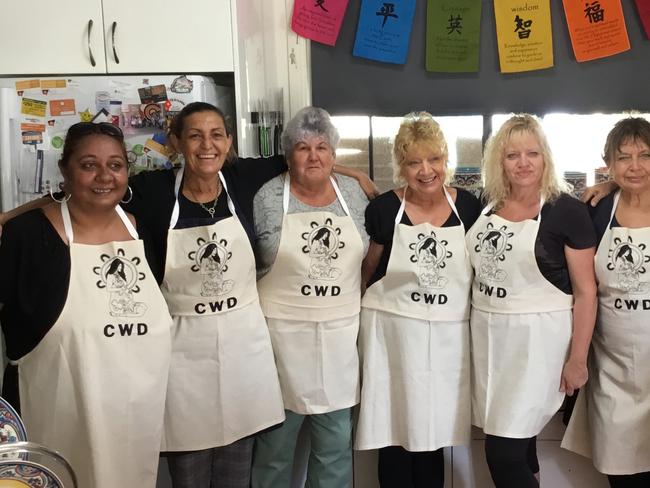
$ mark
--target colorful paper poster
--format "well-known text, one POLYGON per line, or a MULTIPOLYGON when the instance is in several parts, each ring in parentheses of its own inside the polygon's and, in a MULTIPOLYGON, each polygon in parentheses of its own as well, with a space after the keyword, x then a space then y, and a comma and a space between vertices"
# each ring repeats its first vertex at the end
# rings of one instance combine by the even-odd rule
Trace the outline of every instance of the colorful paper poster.
POLYGON ((636 4, 639 16, 643 25, 647 37, 650 39, 650 0, 636 0, 636 4))
POLYGON ((38 100, 27 98, 22 98, 21 107, 21 113, 27 115, 39 117, 45 117, 47 104, 45 101, 38 100))
POLYGON ((501 72, 507 73, 527 71, 549 68, 553 66, 553 49, 550 5, 549 0, 494 0, 494 5, 499 55, 501 72))
POLYGON ((564 9, 575 56, 578 62, 588 61, 614 55, 629 50, 630 46, 620 0, 563 0, 564 9))
POLYGON ((480 36, 481 0, 428 0, 427 9, 426 66, 427 71, 446 72, 475 72, 479 70, 479 40, 480 36))
POLYGON ((388 63, 402 64, 406 62, 410 37, 415 9, 415 0, 394 0, 390 1, 376 0, 362 0, 360 16, 352 55, 365 58, 388 63))
POLYGON ((348 0, 295 0, 294 5, 291 27, 294 32, 301 36, 317 42, 332 46, 336 43, 344 15, 348 4, 348 0))

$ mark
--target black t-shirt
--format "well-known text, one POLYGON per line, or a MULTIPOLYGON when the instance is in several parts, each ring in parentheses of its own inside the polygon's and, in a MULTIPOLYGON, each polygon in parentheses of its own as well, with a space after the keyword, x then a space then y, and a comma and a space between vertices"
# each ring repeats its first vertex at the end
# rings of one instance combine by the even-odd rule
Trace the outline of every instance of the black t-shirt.
MULTIPOLYGON (((129 179, 133 195, 131 202, 122 205, 149 229, 152 235, 158 267, 164 271, 167 242, 167 235, 175 199, 174 193, 175 173, 173 170, 143 172, 129 179)), ((225 165, 222 170, 228 188, 228 192, 235 206, 236 211, 252 243, 254 239, 253 223, 253 199, 255 194, 264 183, 287 170, 287 166, 283 155, 270 158, 240 158, 230 164, 225 165)), ((176 228, 186 228, 212 224, 218 221, 231 216, 227 203, 226 193, 222 191, 216 203, 214 218, 211 218, 207 211, 198 204, 187 200, 180 191, 179 202, 179 218, 176 228)))
POLYGON ((596 236, 586 205, 568 194, 562 194, 555 201, 545 203, 541 211, 541 221, 535 244, 535 257, 541 274, 552 284, 565 293, 572 294, 572 288, 564 249, 565 245, 573 249, 579 250, 591 248, 596 246, 596 236))
MULTIPOLYGON (((370 202, 366 209, 365 216, 365 223, 368 234, 373 242, 384 246, 383 251, 376 269, 367 284, 369 286, 385 276, 391 251, 395 224, 394 220, 401 204, 400 199, 394 191, 389 190, 370 202)), ((455 205, 466 232, 474 223, 480 213, 481 207, 478 199, 465 190, 457 189, 457 194, 455 205)), ((442 227, 451 227, 461 224, 453 211, 442 227)), ((400 223, 406 225, 413 225, 405 211, 400 223)))
MULTIPOLYGON (((40 342, 57 320, 66 302, 70 277, 70 254, 68 245, 61 238, 41 209, 35 209, 15 218, 4 224, 0 244, 0 303, 4 304, 0 312, 0 321, 5 336, 7 355, 11 360, 17 360, 32 350, 40 342)), ((145 246, 145 254, 154 275, 159 275, 147 230, 137 221, 137 230, 145 246)))
MULTIPOLYGON (((607 230, 611 214, 613 207, 614 199, 616 192, 612 192, 600 201, 599 202, 596 207, 589 206, 589 210, 595 230, 598 244, 600 242, 604 234, 607 230)), ((611 223, 611 227, 618 227, 621 225, 616 221, 616 216, 614 215, 611 223)))

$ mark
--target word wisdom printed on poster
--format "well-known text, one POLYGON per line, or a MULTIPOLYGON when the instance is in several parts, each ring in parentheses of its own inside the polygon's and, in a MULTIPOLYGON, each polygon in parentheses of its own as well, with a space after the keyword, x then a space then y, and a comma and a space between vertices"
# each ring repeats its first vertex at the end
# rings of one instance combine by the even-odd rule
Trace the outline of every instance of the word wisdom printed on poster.
POLYGON ((495 0, 494 5, 499 55, 501 72, 507 73, 528 71, 548 68, 553 66, 553 49, 550 5, 549 0, 495 0))

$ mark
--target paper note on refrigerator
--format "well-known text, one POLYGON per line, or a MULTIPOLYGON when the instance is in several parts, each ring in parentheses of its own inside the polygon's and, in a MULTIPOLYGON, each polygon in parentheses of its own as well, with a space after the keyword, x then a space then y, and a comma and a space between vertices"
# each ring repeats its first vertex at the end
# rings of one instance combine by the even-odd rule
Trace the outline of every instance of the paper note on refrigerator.
POLYGON ((67 116, 76 114, 75 101, 74 99, 62 99, 58 100, 50 100, 50 114, 53 116, 67 116))
POLYGON ((36 79, 29 79, 31 80, 26 80, 16 81, 15 83, 16 91, 20 93, 24 91, 25 90, 39 88, 40 86, 40 80, 36 79))
POLYGON ((21 113, 26 115, 30 115, 40 117, 45 117, 47 104, 45 101, 38 100, 27 98, 22 98, 21 107, 21 113))

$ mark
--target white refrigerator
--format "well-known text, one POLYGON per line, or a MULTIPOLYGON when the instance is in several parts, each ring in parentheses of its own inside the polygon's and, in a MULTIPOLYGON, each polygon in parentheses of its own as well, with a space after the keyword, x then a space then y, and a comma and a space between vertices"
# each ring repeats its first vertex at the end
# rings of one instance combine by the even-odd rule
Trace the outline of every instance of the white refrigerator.
POLYGON ((166 123, 189 102, 204 101, 220 107, 225 114, 235 120, 235 100, 233 87, 216 83, 210 76, 179 75, 84 76, 55 76, 36 78, 0 78, 0 210, 6 211, 49 192, 50 188, 57 190, 62 180, 58 167, 58 162, 67 130, 72 124, 81 121, 106 121, 120 126, 123 130, 132 172, 155 169, 171 165, 165 146, 166 123))

